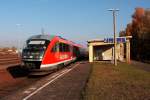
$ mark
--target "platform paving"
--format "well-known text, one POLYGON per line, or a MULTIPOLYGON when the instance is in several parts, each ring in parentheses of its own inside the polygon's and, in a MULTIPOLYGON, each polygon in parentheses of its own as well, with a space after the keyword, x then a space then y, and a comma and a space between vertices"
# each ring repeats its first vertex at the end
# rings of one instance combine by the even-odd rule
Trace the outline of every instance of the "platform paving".
POLYGON ((86 84, 86 82, 90 73, 91 68, 90 64, 86 62, 87 63, 82 63, 80 64, 74 69, 68 73, 66 74, 62 77, 46 87, 30 98, 28 99, 31 100, 80 100, 81 98, 81 94, 86 84))
POLYGON ((141 62, 139 61, 132 60, 131 62, 131 66, 132 65, 137 68, 144 70, 148 72, 150 72, 150 64, 141 62))

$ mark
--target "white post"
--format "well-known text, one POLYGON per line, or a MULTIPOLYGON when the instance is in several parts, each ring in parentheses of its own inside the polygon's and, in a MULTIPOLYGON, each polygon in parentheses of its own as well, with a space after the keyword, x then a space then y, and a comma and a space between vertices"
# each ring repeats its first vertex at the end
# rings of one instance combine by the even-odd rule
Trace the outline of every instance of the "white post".
POLYGON ((89 45, 89 62, 93 62, 93 46, 91 45, 89 45))
POLYGON ((130 43, 129 38, 126 42, 126 61, 129 65, 130 63, 130 43))
POLYGON ((116 17, 115 12, 120 10, 118 9, 110 9, 107 11, 112 11, 113 13, 113 21, 114 35, 114 65, 117 66, 116 52, 116 17))

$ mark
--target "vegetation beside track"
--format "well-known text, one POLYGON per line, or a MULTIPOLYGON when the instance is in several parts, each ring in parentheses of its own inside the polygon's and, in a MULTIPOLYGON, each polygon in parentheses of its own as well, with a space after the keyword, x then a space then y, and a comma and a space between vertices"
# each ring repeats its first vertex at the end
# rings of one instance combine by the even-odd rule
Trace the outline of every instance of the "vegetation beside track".
POLYGON ((92 70, 91 75, 88 82, 85 90, 83 94, 83 99, 86 100, 149 100, 150 98, 150 73, 127 64, 123 63, 119 63, 117 67, 116 67, 111 64, 93 63, 92 66, 92 70))

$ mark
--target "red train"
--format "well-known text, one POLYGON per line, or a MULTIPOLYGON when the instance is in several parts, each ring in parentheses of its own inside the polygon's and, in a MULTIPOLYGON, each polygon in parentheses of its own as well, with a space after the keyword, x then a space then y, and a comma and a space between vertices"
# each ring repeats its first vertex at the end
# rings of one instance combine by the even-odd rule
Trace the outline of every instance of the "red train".
POLYGON ((47 71, 55 69, 57 69, 74 61, 80 58, 86 57, 87 55, 87 50, 82 46, 71 41, 65 39, 59 36, 47 35, 36 35, 31 37, 26 41, 26 45, 24 48, 22 52, 22 60, 24 67, 30 70, 35 71, 47 71))

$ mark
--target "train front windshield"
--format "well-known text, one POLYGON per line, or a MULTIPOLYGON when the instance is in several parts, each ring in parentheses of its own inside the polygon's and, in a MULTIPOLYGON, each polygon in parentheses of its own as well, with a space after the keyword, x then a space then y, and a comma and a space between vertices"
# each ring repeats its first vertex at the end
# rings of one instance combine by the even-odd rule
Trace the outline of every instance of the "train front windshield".
POLYGON ((47 40, 28 40, 26 45, 23 50, 22 57, 24 59, 33 59, 38 60, 42 59, 45 52, 49 43, 51 42, 47 40))

